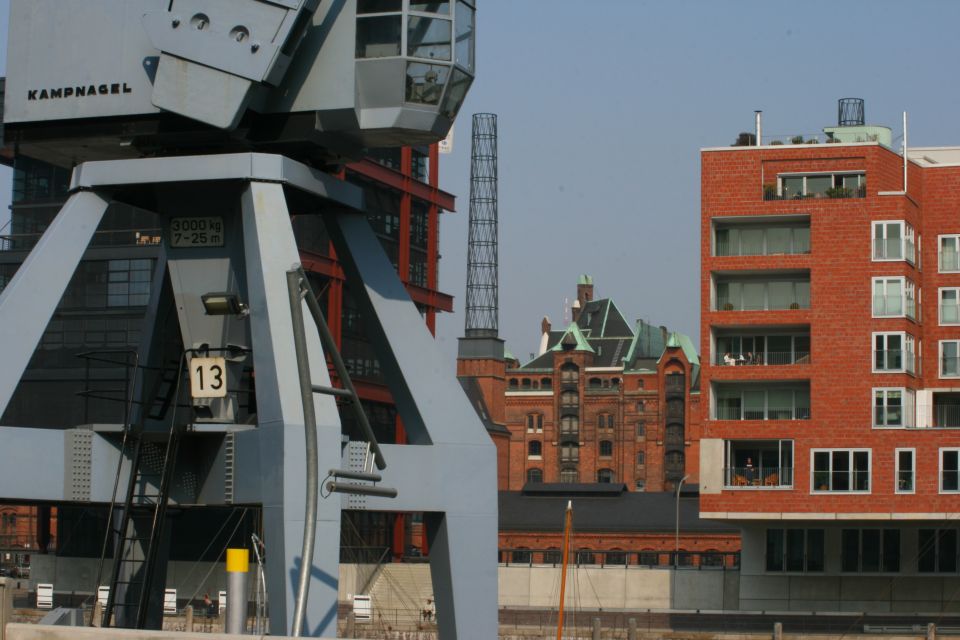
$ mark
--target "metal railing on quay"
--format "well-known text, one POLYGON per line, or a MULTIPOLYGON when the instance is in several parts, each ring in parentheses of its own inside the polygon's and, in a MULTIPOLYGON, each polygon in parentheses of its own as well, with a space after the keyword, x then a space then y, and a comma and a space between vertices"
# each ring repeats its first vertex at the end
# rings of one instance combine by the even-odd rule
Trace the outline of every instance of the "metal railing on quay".
MULTIPOLYGON (((107 230, 95 232, 88 247, 116 247, 157 246, 162 242, 162 230, 158 228, 107 230)), ((16 234, 0 235, 0 251, 22 251, 31 250, 39 241, 43 233, 30 233, 28 234, 16 234)))
MULTIPOLYGON (((740 569, 740 552, 702 551, 691 551, 631 550, 600 550, 581 549, 570 551, 569 564, 581 567, 670 569, 675 567, 681 569, 711 570, 740 569)), ((498 554, 498 563, 504 566, 547 567, 561 567, 563 563, 563 555, 560 549, 500 548, 498 554)))
POLYGON ((761 489, 793 487, 793 467, 747 466, 738 467, 724 467, 724 488, 748 488, 761 489))

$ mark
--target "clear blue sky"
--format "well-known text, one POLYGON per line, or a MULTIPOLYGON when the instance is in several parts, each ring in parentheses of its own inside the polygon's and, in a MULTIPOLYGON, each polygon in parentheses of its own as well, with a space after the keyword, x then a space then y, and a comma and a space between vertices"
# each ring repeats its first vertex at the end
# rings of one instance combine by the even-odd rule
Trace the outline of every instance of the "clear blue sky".
MULTIPOLYGON (((697 337, 699 318, 699 148, 732 144, 739 131, 752 131, 754 109, 763 109, 765 134, 815 134, 835 123, 838 97, 863 97, 869 123, 890 125, 899 137, 902 110, 910 113, 910 146, 960 145, 960 87, 955 79, 960 2, 953 0, 806 0, 802 3, 771 0, 592 0, 478 0, 478 76, 456 126, 454 153, 441 159, 441 187, 458 196, 459 212, 442 216, 441 289, 456 296, 456 312, 438 319, 438 337, 453 369, 457 337, 462 335, 469 189, 470 114, 482 111, 500 114, 500 328, 511 350, 522 359, 537 347, 540 317, 547 315, 560 326, 564 297, 573 297, 578 273, 593 274, 598 296, 613 296, 630 320, 641 317, 697 337)), ((0 63, 5 67, 7 0, 0 0, 0 63)), ((9 204, 9 170, 0 171, 0 208, 9 204)))

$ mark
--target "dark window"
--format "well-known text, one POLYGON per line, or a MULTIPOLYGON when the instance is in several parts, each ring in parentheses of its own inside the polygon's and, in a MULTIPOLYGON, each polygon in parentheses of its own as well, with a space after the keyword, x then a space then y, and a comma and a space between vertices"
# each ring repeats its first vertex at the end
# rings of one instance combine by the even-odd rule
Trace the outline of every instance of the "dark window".
POLYGON ((941 452, 941 491, 956 491, 960 490, 960 465, 958 465, 958 458, 960 458, 960 451, 954 450, 945 450, 941 452))
POLYGON ((923 572, 932 572, 953 573, 957 572, 957 529, 920 529, 918 539, 918 571, 923 572))
POLYGON ((543 556, 543 562, 546 564, 554 564, 554 565, 562 563, 562 551, 558 549, 552 549, 554 548, 544 551, 543 556))
POLYGON ((577 564, 595 564, 595 556, 594 552, 588 549, 582 549, 577 552, 576 561, 577 559, 577 564))
POLYGON ((511 562, 519 564, 529 564, 531 561, 531 552, 527 549, 517 549, 512 552, 511 557, 511 562))
POLYGON ((614 480, 614 474, 612 470, 608 469, 598 469, 597 481, 600 483, 612 483, 614 480))
POLYGON ((561 469, 560 474, 560 483, 577 483, 579 480, 579 475, 578 470, 574 467, 566 467, 561 469))
POLYGON ((529 441, 528 448, 528 455, 532 457, 535 456, 542 456, 542 444, 539 440, 529 441))
POLYGON ((626 565, 626 553, 620 550, 612 550, 605 553, 604 564, 611 565, 626 565))
POLYGON ((650 549, 639 552, 639 564, 647 566, 655 566, 659 565, 659 553, 650 549))
POLYGON ((637 423, 636 436, 640 438, 645 437, 645 424, 642 420, 637 423))
POLYGON ((543 471, 537 468, 527 469, 527 482, 538 483, 543 482, 543 471))
POLYGON ((613 442, 608 440, 604 440, 599 443, 599 455, 602 457, 611 457, 613 454, 613 442))
POLYGON ((637 465, 644 465, 645 463, 645 452, 641 451, 637 453, 637 465))
POLYGON ((541 379, 541 388, 544 389, 550 389, 552 386, 552 382, 551 378, 547 377, 541 379))
POLYGON ((817 572, 823 570, 824 543, 824 535, 823 530, 785 529, 768 529, 766 536, 766 570, 770 572, 790 571, 795 572, 817 572))

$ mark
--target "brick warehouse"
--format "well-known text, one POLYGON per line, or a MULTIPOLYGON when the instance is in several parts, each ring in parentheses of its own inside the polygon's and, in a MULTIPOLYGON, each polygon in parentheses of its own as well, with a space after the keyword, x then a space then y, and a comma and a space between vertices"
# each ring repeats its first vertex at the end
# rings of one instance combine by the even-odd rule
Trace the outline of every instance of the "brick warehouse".
MULTIPOLYGON (((499 339, 480 338, 485 348, 465 348, 472 338, 462 338, 457 374, 497 445, 500 500, 501 561, 543 562, 559 544, 566 499, 574 499, 574 523, 583 522, 580 556, 602 563, 670 564, 668 554, 657 560, 655 551, 674 552, 675 508, 680 510, 683 519, 681 550, 688 552, 735 553, 740 547, 734 528, 698 521, 696 495, 699 428, 699 359, 690 338, 640 321, 632 327, 611 298, 595 299, 592 278, 581 275, 572 309, 573 322, 556 331, 543 319, 540 353, 523 365, 506 350, 499 339), (676 502, 673 493, 683 478, 686 491, 676 502)), ((700 560, 685 554, 682 559, 693 564, 700 560)))
POLYGON ((937 611, 958 609, 958 517, 960 513, 960 394, 958 294, 960 290, 960 148, 908 149, 908 162, 891 148, 890 129, 863 125, 825 128, 828 144, 741 146, 702 149, 701 285, 702 421, 700 487, 701 517, 740 525, 743 537, 740 608, 776 610, 937 611))

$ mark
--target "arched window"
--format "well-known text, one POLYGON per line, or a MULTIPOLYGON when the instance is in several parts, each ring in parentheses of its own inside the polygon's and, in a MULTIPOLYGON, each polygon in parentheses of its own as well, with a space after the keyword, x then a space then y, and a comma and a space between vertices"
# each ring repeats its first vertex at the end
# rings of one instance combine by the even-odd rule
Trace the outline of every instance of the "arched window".
POLYGON ((641 379, 640 378, 637 382, 637 388, 639 389, 643 389, 644 387, 644 381, 641 379))
POLYGON ((611 384, 609 379, 603 379, 602 382, 602 387, 606 389, 606 388, 610 388, 611 384))
POLYGON ((577 416, 573 415, 565 415, 561 417, 560 426, 560 432, 562 436, 566 436, 577 437, 579 420, 577 416))
POLYGON ((681 548, 677 554, 676 561, 676 565, 682 567, 690 567, 694 566, 694 553, 687 551, 681 548))
POLYGON ((560 462, 579 462, 579 445, 577 442, 565 441, 560 444, 560 462))
POLYGON ((589 549, 579 549, 576 558, 577 564, 595 564, 595 555, 593 551, 589 549))
POLYGON ((684 437, 684 429, 683 425, 672 424, 665 427, 665 439, 669 442, 674 442, 678 443, 683 441, 684 437))
POLYGON ((637 454, 637 460, 636 464, 639 466, 643 466, 645 463, 645 452, 641 451, 640 450, 637 454))
POLYGON ((645 422, 641 420, 637 422, 636 436, 640 438, 645 437, 645 422))
POLYGON ((651 549, 645 549, 639 553, 639 564, 646 566, 657 566, 659 563, 659 553, 651 549))
POLYGON ((701 566, 704 567, 718 568, 723 567, 723 555, 717 549, 709 549, 701 554, 701 566))
POLYGON ((626 554, 623 550, 617 549, 612 549, 612 550, 605 552, 604 564, 609 565, 626 565, 626 554))
POLYGON ((535 414, 531 413, 526 416, 526 427, 528 432, 541 432, 543 428, 543 414, 535 414))
POLYGON ((554 564, 552 565, 562 564, 562 550, 552 547, 544 551, 543 558, 543 562, 546 564, 554 564))
POLYGON ((531 380, 528 378, 523 378, 521 384, 522 389, 527 390, 531 389, 531 380))
POLYGON ((542 443, 538 440, 533 440, 528 443, 528 457, 535 458, 540 458, 542 455, 542 443))
POLYGON ((599 442, 599 455, 602 457, 611 457, 613 454, 613 442, 609 440, 604 440, 599 442))
POLYGON ((552 388, 552 382, 551 378, 547 377, 543 377, 540 382, 542 390, 543 389, 548 389, 552 388))
POLYGON ((532 385, 533 389, 539 389, 539 381, 537 380, 532 380, 532 385))
POLYGON ((684 453, 677 451, 669 451, 664 458, 667 466, 674 469, 682 469, 684 464, 684 453))
POLYGON ((604 468, 597 471, 597 479, 598 483, 612 483, 614 480, 614 474, 612 470, 604 468))
POLYGON ((576 467, 562 467, 560 473, 560 483, 575 483, 579 482, 579 473, 576 467))
POLYGON ((596 389, 601 388, 602 384, 601 379, 597 377, 591 377, 588 382, 588 387, 592 389, 596 389))
POLYGON ((568 363, 561 366, 561 381, 564 383, 574 383, 578 381, 579 368, 574 363, 568 363))
POLYGON ((638 401, 636 404, 636 408, 637 412, 642 413, 645 409, 645 405, 644 401, 638 401))
POLYGON ((602 414, 598 414, 597 421, 597 427, 600 429, 612 429, 614 425, 614 418, 612 414, 600 413, 602 414))
POLYGON ((523 548, 513 550, 511 557, 511 563, 520 564, 530 564, 531 560, 531 554, 529 549, 523 548))
POLYGON ((518 380, 515 378, 510 378, 508 384, 509 389, 517 389, 518 387, 518 380))
POLYGON ((536 468, 532 468, 527 470, 526 474, 526 478, 527 482, 534 483, 543 483, 543 473, 542 469, 536 468))
POLYGON ((619 388, 621 381, 619 378, 612 378, 611 381, 611 386, 614 388, 619 388))
POLYGON ((562 392, 560 397, 561 405, 569 407, 576 407, 579 405, 579 401, 577 392, 572 390, 568 390, 562 392))

